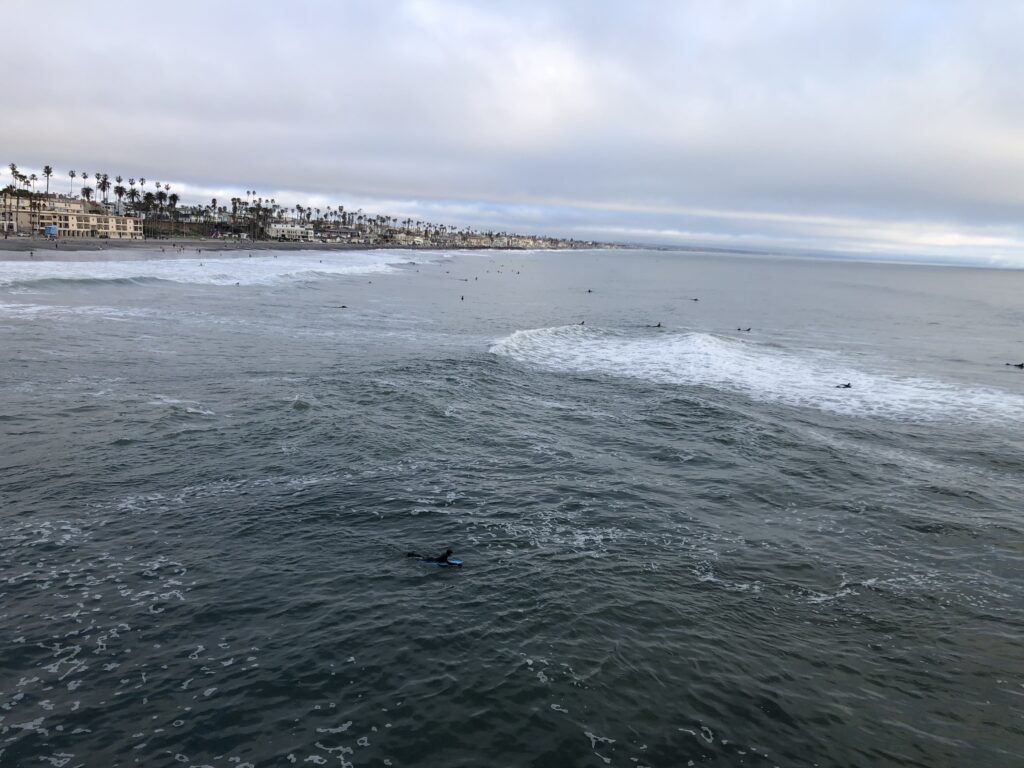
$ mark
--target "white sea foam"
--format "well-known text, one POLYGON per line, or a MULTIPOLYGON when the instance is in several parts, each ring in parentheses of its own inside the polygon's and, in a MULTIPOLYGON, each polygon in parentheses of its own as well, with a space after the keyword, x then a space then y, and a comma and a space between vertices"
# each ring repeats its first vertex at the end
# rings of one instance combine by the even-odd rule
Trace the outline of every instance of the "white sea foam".
POLYGON ((227 256, 222 253, 173 259, 152 258, 152 252, 122 251, 123 260, 41 261, 0 261, 0 287, 49 280, 162 280, 190 284, 225 285, 269 285, 343 275, 359 275, 391 272, 401 258, 392 252, 375 250, 330 252, 298 251, 282 252, 254 251, 251 257, 244 253, 227 256))
POLYGON ((875 373, 854 368, 836 354, 820 350, 786 350, 749 341, 696 332, 663 333, 641 336, 578 326, 568 326, 518 331, 492 345, 489 352, 555 371, 639 378, 665 384, 704 386, 741 393, 755 400, 816 408, 840 414, 921 421, 952 418, 973 420, 1024 419, 1024 396, 992 389, 966 387, 933 379, 875 373), (836 383, 852 383, 850 389, 836 389, 836 383))
POLYGON ((10 317, 28 319, 35 319, 43 317, 58 317, 65 318, 85 316, 92 316, 101 317, 113 320, 124 320, 132 318, 144 318, 158 316, 158 311, 139 308, 121 308, 106 306, 58 306, 42 304, 12 303, 0 302, 0 317, 10 317))

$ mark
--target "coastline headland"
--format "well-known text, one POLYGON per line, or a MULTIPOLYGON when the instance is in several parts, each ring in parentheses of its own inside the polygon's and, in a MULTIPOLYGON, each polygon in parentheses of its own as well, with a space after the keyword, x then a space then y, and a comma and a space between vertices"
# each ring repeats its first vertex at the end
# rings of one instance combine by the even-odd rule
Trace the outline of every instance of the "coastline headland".
MULTIPOLYGON (((71 184, 67 195, 49 191, 54 169, 48 165, 41 169, 46 190, 37 190, 44 182, 35 173, 25 174, 13 162, 8 166, 12 181, 0 190, 0 250, 18 252, 67 247, 77 250, 103 250, 155 241, 160 249, 202 247, 214 250, 264 247, 332 248, 489 249, 566 249, 602 247, 600 243, 555 236, 512 233, 445 224, 349 210, 344 205, 311 207, 296 203, 293 208, 248 190, 245 198, 233 197, 228 207, 214 198, 208 203, 184 204, 168 183, 155 182, 156 193, 145 191, 146 178, 127 178, 95 172, 95 188, 85 184, 76 196, 74 184, 79 172, 68 170, 71 184), (131 245, 114 245, 127 240, 131 245)), ((80 175, 85 182, 90 173, 83 171, 80 175)))

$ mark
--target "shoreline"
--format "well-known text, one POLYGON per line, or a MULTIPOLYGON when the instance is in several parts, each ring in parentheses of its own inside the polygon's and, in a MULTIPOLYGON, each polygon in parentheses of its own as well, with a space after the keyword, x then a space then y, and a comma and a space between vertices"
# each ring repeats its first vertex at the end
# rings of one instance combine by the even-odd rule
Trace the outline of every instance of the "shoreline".
POLYGON ((53 241, 40 238, 0 238, 0 261, 19 261, 26 260, 49 261, 102 259, 107 253, 114 257, 121 251, 145 251, 147 256, 171 258, 177 256, 199 255, 203 253, 246 253, 256 251, 349 251, 388 250, 418 252, 431 252, 455 250, 517 250, 521 249, 450 246, 367 245, 367 244, 279 241, 226 241, 211 239, 131 240, 74 239, 53 241), (64 258, 74 255, 77 259, 64 258))

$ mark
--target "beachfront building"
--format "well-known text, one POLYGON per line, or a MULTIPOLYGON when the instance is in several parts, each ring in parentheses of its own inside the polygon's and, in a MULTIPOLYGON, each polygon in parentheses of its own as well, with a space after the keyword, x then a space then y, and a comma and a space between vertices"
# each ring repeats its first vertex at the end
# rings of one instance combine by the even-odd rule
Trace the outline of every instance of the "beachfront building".
POLYGON ((60 238, 143 239, 142 221, 134 217, 120 216, 109 213, 100 203, 57 195, 34 195, 30 197, 4 191, 0 196, 0 232, 9 235, 54 236, 60 238))
POLYGON ((405 247, 417 247, 426 245, 426 240, 424 236, 417 232, 394 231, 391 235, 391 240, 397 245, 405 247))
POLYGON ((344 242, 353 243, 360 242, 362 236, 358 229, 351 227, 336 225, 325 225, 320 228, 318 234, 321 239, 327 242, 344 242))
POLYGON ((266 232, 268 238, 280 240, 303 241, 312 241, 314 238, 314 230, 312 226, 304 224, 287 222, 276 222, 268 224, 266 232))

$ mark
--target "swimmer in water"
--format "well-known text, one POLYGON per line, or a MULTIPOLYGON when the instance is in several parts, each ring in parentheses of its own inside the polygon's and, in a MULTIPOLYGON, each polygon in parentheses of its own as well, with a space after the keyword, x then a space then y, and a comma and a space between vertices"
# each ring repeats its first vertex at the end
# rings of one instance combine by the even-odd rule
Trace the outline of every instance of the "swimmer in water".
POLYGON ((448 548, 443 554, 437 557, 425 557, 417 553, 411 552, 407 553, 407 557, 414 557, 424 562, 454 565, 458 565, 460 564, 450 562, 450 558, 454 553, 454 549, 448 548))

